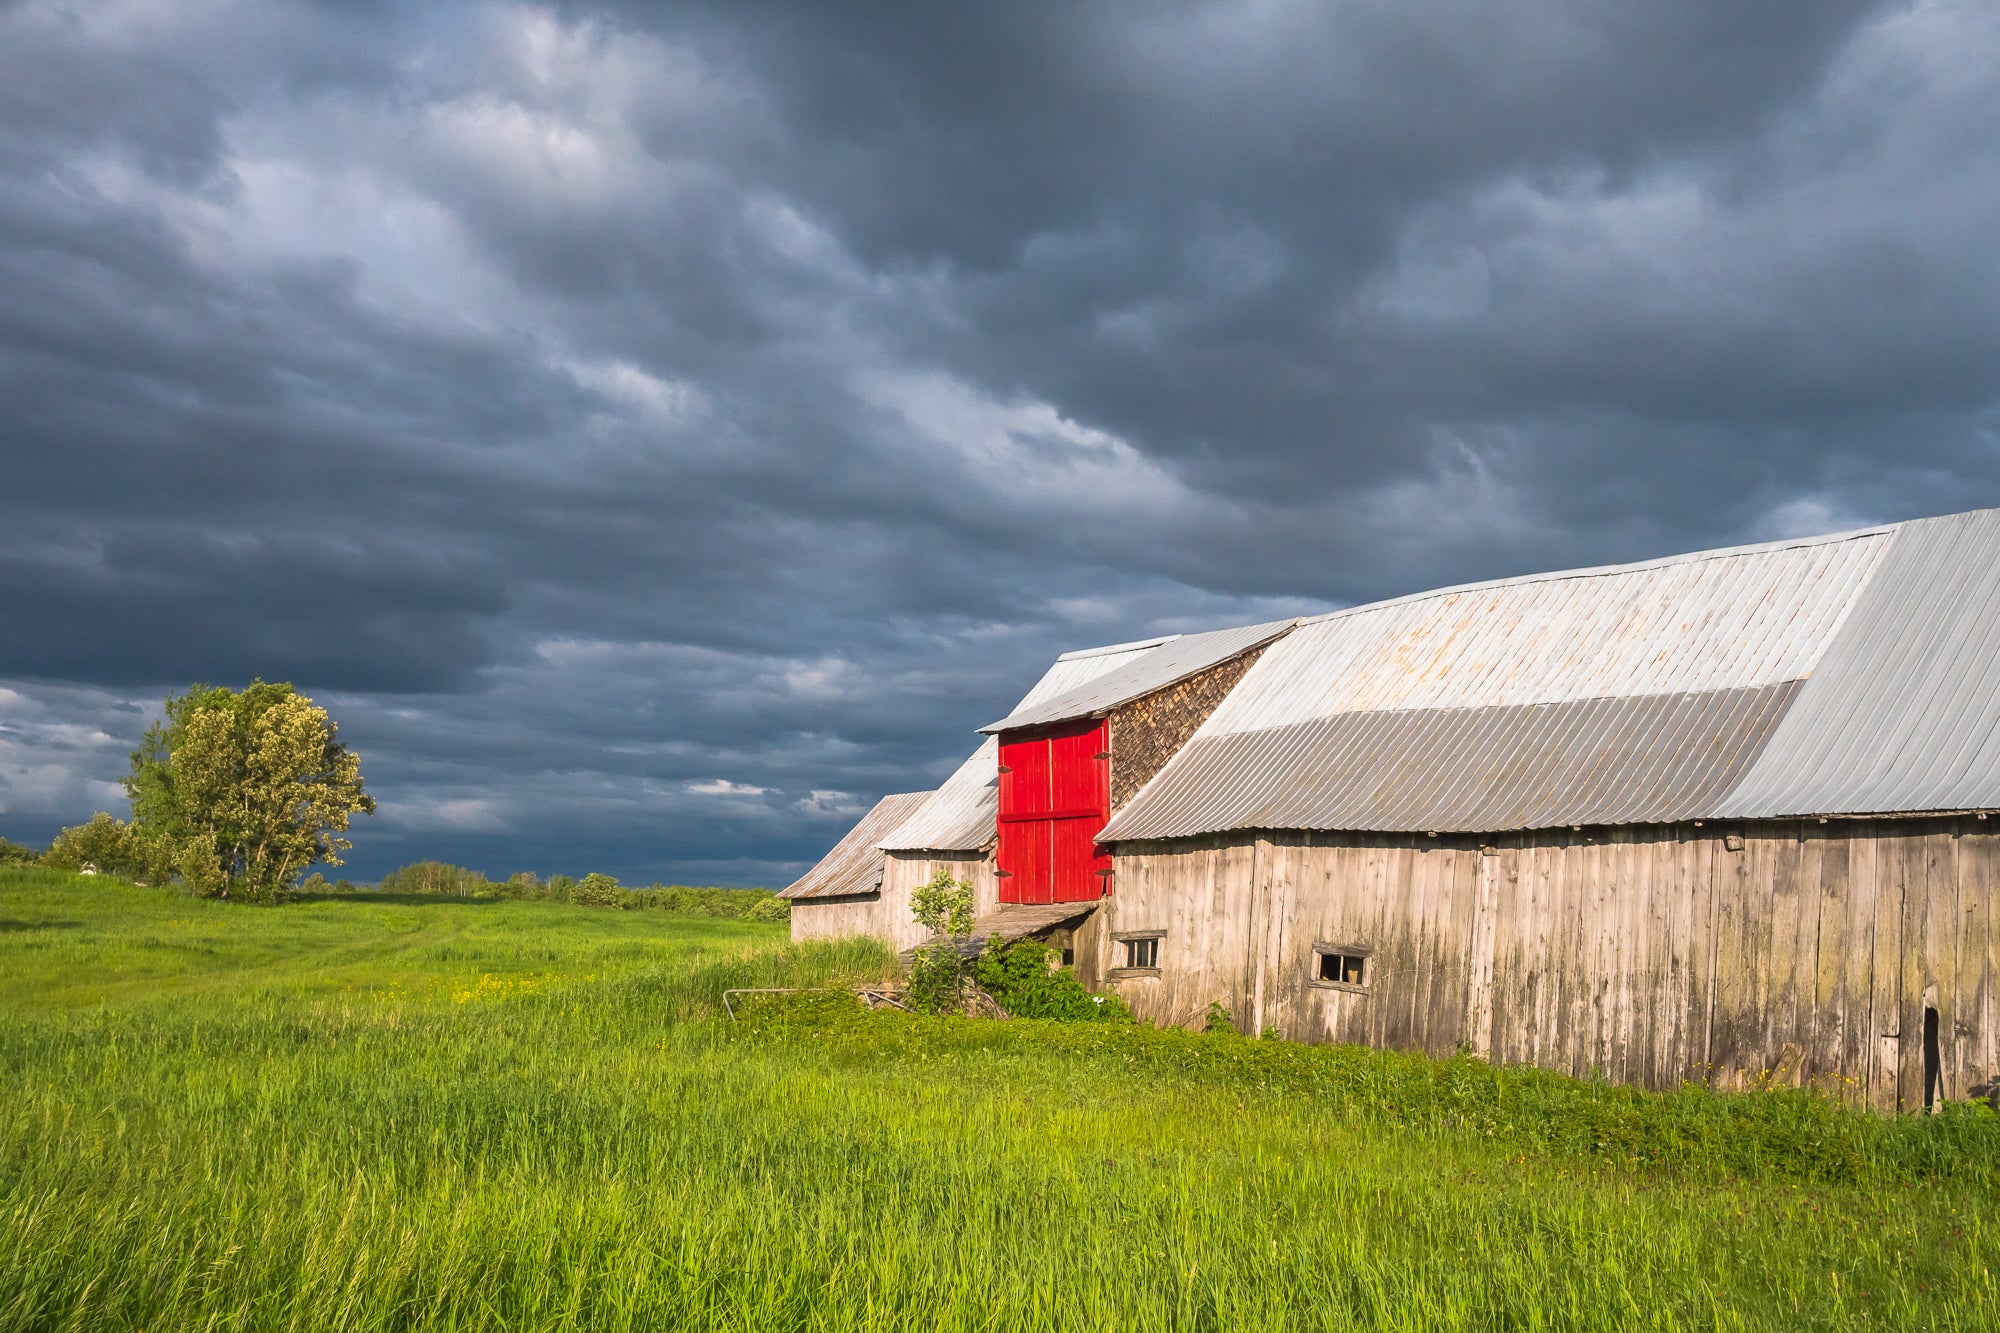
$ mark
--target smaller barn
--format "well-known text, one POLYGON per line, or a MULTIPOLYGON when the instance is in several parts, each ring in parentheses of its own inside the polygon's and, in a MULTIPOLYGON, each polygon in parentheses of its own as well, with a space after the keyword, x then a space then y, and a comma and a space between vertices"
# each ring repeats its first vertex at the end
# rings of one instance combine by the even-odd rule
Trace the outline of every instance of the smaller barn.
POLYGON ((934 791, 886 797, 810 871, 780 894, 792 903, 793 938, 800 940, 867 933, 904 950, 924 940, 910 914, 910 893, 943 869, 973 886, 980 918, 978 938, 1032 930, 1063 941, 1065 924, 1109 893, 1108 857, 1092 844, 1116 805, 1138 790, 1226 693, 1262 647, 1294 625, 1287 621, 1208 634, 1169 636, 1072 651, 1059 658, 946 781, 934 791), (1020 911, 1076 903, 1078 912, 1020 911))
POLYGON ((933 796, 930 791, 883 796, 817 864, 778 895, 791 903, 793 940, 865 935, 889 940, 898 946, 921 942, 922 934, 910 918, 907 888, 899 895, 884 895, 884 858, 879 845, 933 796))

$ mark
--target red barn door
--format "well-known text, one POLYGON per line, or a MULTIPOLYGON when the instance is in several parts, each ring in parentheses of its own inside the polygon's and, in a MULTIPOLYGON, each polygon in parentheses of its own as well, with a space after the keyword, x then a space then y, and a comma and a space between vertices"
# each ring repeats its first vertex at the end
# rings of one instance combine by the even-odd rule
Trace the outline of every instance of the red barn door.
POLYGON ((999 898, 1004 903, 1044 903, 1094 900, 1109 891, 1110 854, 1099 850, 1094 840, 1109 818, 1108 725, 1096 719, 1001 735, 997 867, 1000 873, 999 898))

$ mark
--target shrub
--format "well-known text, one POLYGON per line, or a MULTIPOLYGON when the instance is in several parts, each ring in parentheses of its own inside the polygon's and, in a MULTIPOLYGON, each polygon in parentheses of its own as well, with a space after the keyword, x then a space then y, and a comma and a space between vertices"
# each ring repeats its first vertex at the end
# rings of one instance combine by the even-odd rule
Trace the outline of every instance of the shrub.
POLYGON ((31 848, 0 838, 0 866, 27 866, 39 863, 42 856, 31 848))
POLYGON ((656 884, 645 888, 628 890, 626 905, 633 909, 660 910, 678 914, 736 919, 789 920, 789 906, 767 889, 746 889, 711 887, 668 886, 656 884), (780 905, 776 909, 766 905, 775 901, 780 905))
POLYGON ((940 867, 932 879, 912 892, 912 916, 931 933, 931 940, 914 951, 907 993, 913 1007, 924 1013, 959 1013, 966 1007, 968 971, 964 947, 974 925, 975 899, 971 884, 953 878, 948 870, 940 867))
POLYGON ((155 866, 157 849, 148 846, 136 827, 99 811, 87 823, 63 829, 41 859, 44 865, 77 872, 87 866, 97 871, 129 878, 143 878, 164 868, 155 866))
POLYGON ((1086 990, 1071 969, 1053 966, 1053 950, 1042 940, 1023 938, 1004 946, 992 945, 976 960, 975 975, 979 986, 993 996, 1009 1013, 1018 1017, 1078 1021, 1132 1021, 1129 1007, 1117 996, 1096 995, 1086 990))
POLYGON ((786 922, 790 920, 791 910, 789 901, 775 896, 759 898, 742 913, 743 919, 757 921, 786 922))
POLYGON ((569 901, 576 905, 599 907, 625 907, 627 894, 616 879, 610 876, 593 872, 574 884, 569 893, 569 901))
POLYGON ((548 901, 565 902, 571 901, 571 893, 576 883, 573 878, 565 875, 552 875, 545 883, 545 895, 548 901))

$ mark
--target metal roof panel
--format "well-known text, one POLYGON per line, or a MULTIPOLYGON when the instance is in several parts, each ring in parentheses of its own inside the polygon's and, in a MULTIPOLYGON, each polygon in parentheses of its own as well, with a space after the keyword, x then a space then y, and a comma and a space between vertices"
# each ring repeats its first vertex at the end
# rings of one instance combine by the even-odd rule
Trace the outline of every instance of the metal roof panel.
MULTIPOLYGON (((1099 715, 1133 699, 1140 698, 1282 636, 1299 622, 1295 619, 1179 637, 1122 658, 1118 666, 1058 693, 1028 700, 1003 719, 979 729, 989 733, 1039 726, 1076 718, 1099 715)), ((1066 656, 1059 665, 1067 665, 1073 660, 1066 656)))
POLYGON ((1567 825, 1667 822, 1706 816, 1761 751, 1800 685, 1786 682, 1758 687, 1474 708, 1357 711, 1256 731, 1197 736, 1141 794, 1113 817, 1101 840, 1170 838, 1244 828, 1327 829, 1411 832, 1489 832, 1567 825))
POLYGON ((880 887, 882 875, 882 855, 876 843, 881 835, 906 820, 932 793, 919 792, 884 796, 862 818, 814 867, 778 895, 793 900, 851 896, 870 892, 880 887))

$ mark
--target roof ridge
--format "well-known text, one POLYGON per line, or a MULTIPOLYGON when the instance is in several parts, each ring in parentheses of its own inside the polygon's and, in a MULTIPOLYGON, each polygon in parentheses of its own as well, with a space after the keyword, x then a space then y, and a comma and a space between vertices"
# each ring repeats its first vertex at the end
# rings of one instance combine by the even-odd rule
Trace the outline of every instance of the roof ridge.
POLYGON ((1709 560, 1742 557, 1771 551, 1831 544, 1893 533, 1915 519, 1837 532, 1689 552, 1614 565, 1591 566, 1482 580, 1430 589, 1348 607, 1301 619, 1301 625, 1317 624, 1358 614, 1450 595, 1545 582, 1604 577, 1709 560))
POLYGON ((1092 657, 1155 648, 1185 636, 1177 634, 1168 635, 1097 647, 1072 650, 1059 655, 1057 662, 1085 659, 1092 657))

